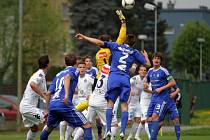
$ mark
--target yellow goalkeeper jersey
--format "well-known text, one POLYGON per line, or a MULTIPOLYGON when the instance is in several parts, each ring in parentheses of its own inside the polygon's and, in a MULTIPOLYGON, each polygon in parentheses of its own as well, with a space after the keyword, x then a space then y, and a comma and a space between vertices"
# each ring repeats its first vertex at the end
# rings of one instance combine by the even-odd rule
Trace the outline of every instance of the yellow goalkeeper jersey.
MULTIPOLYGON (((100 48, 100 49, 96 54, 96 61, 97 67, 99 70, 98 75, 97 73, 97 78, 98 78, 101 72, 103 65, 106 64, 111 65, 109 64, 110 62, 111 51, 107 48, 100 48)), ((124 40, 125 42, 126 34, 126 26, 124 23, 121 27, 119 35, 117 39, 116 43, 121 44, 123 44, 124 40)))

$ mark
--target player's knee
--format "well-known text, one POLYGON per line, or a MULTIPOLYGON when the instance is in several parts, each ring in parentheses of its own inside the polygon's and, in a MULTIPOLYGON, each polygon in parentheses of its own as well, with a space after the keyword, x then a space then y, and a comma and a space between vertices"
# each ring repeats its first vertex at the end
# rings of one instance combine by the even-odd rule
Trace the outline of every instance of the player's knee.
POLYGON ((38 132, 38 127, 39 126, 35 125, 30 128, 32 132, 38 132))
POLYGON ((107 106, 113 108, 114 106, 114 102, 113 101, 109 99, 107 102, 107 106))
POLYGON ((84 127, 82 128, 91 128, 93 126, 88 122, 82 126, 84 127))
POLYGON ((128 106, 127 102, 122 102, 121 105, 121 109, 122 113, 123 111, 127 111, 128 110, 128 106))
POLYGON ((151 118, 151 121, 157 121, 159 119, 159 115, 158 115, 154 113, 151 118))
POLYGON ((141 120, 139 117, 135 117, 134 119, 135 123, 139 123, 138 124, 142 121, 141 120))
POLYGON ((46 129, 44 130, 48 132, 46 133, 51 133, 52 131, 54 129, 46 126, 44 129, 46 129))
POLYGON ((173 123, 174 125, 179 124, 179 118, 175 118, 174 120, 173 118, 173 123))

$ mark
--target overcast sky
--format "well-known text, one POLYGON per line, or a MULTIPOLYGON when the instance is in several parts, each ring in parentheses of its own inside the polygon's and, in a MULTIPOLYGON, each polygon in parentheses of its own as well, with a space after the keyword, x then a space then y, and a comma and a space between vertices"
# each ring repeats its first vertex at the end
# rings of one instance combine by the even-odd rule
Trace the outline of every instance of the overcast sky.
MULTIPOLYGON (((200 5, 207 6, 209 10, 210 8, 210 0, 172 0, 170 1, 175 2, 175 8, 199 8, 200 5)), ((166 4, 167 4, 169 0, 156 0, 156 2, 160 1, 163 2, 163 7, 166 8, 166 4)))

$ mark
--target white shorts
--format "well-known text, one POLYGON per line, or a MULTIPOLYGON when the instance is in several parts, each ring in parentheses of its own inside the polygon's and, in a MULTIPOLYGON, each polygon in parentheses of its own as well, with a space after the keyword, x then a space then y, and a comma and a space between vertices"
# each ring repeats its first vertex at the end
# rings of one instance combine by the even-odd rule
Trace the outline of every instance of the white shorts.
MULTIPOLYGON (((104 126, 106 125, 106 108, 102 108, 90 106, 88 108, 87 119, 89 122, 94 123, 95 121, 96 116, 98 115, 101 121, 104 126)), ((112 126, 118 123, 117 120, 116 116, 114 115, 113 114, 112 122, 112 126)))
POLYGON ((39 124, 44 122, 45 121, 44 114, 44 110, 34 107, 24 106, 20 104, 20 112, 22 115, 23 122, 25 127, 31 127, 35 125, 39 125, 39 124))
POLYGON ((147 113, 149 105, 144 104, 140 104, 141 114, 141 121, 146 120, 147 116, 147 113))
POLYGON ((140 105, 138 102, 138 104, 134 106, 130 105, 128 108, 129 117, 128 120, 132 120, 137 117, 141 117, 141 112, 140 105))

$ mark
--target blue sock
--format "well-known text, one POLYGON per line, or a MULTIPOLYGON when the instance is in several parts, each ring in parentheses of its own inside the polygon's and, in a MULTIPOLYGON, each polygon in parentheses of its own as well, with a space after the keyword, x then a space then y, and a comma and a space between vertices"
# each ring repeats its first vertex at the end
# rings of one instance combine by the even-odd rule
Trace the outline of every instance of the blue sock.
POLYGON ((121 131, 124 135, 125 134, 126 126, 127 126, 128 116, 128 111, 125 111, 121 113, 121 131))
POLYGON ((84 128, 84 140, 92 140, 92 129, 90 128, 84 128))
POLYGON ((150 128, 151 140, 157 140, 157 137, 159 129, 159 121, 152 121, 150 124, 150 128))
POLYGON ((40 140, 47 140, 50 133, 48 132, 44 129, 41 133, 40 138, 40 140))
POLYGON ((106 132, 111 132, 111 128, 112 118, 112 114, 113 108, 108 107, 106 110, 106 132))
POLYGON ((174 127, 176 135, 176 140, 180 140, 180 125, 179 124, 175 124, 174 127))
POLYGON ((97 126, 98 135, 102 135, 102 124, 101 123, 97 123, 96 127, 97 126))

